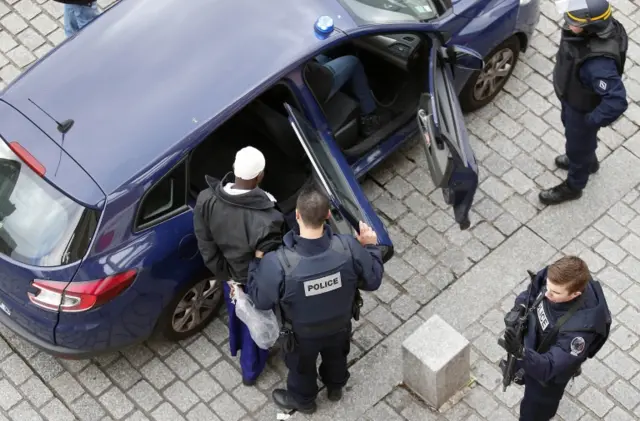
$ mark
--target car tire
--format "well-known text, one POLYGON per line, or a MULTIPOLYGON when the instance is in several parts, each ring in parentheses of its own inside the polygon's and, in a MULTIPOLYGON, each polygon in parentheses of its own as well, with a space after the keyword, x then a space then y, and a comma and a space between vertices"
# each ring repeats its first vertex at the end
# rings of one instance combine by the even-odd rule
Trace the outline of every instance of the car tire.
POLYGON ((474 72, 469 78, 459 96, 461 107, 464 112, 471 112, 483 107, 492 101, 495 97, 502 89, 511 76, 519 57, 521 45, 518 36, 514 35, 496 47, 485 59, 485 68, 481 71, 474 72), (509 67, 503 76, 496 76, 492 74, 498 69, 503 70, 508 63, 509 67))
POLYGON ((208 273, 197 277, 183 286, 164 310, 157 327, 157 331, 165 338, 171 341, 178 341, 183 340, 201 331, 217 316, 224 301, 222 282, 216 280, 212 274, 208 273), (198 315, 198 319, 194 319, 193 315, 198 315))

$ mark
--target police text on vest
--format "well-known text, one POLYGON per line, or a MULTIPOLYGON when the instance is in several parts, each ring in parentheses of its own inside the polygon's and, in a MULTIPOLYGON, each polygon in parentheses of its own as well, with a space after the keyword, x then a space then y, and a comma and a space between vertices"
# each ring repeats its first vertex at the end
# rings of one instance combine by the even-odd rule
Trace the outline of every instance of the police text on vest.
POLYGON ((321 294, 335 290, 342 286, 341 280, 341 276, 340 272, 314 280, 306 281, 303 284, 305 292, 305 296, 312 296, 321 294))

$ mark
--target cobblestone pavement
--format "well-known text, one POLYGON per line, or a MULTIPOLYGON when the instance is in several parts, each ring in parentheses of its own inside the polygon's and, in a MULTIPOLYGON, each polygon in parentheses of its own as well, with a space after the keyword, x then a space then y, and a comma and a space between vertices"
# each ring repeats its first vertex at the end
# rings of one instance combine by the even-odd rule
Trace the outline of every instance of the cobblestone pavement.
MULTIPOLYGON (((601 133, 598 153, 603 162, 601 171, 594 176, 582 199, 564 206, 544 209, 537 203, 537 191, 560 181, 564 174, 553 166, 553 156, 563 150, 559 110, 550 80, 559 34, 552 2, 544 0, 543 13, 532 46, 518 64, 513 77, 495 102, 466 119, 482 174, 470 231, 461 232, 443 206, 442 195, 429 184, 419 145, 408 146, 365 180, 366 192, 387 222, 398 253, 386 266, 386 279, 381 289, 365 298, 364 319, 358 323, 353 339, 352 378, 342 403, 329 405, 321 393, 318 413, 310 417, 294 414, 291 420, 394 421, 516 421, 522 390, 517 385, 502 393, 496 363, 503 354, 495 341, 502 328, 502 314, 511 306, 514 294, 523 288, 527 268, 535 269, 564 253, 581 255, 604 282, 608 301, 615 317, 611 340, 594 360, 588 361, 562 402, 557 419, 567 421, 626 421, 640 418, 640 179, 640 107, 633 102, 640 98, 640 31, 637 25, 640 8, 628 0, 614 0, 616 17, 624 23, 631 38, 625 79, 631 103, 625 116, 601 133), (400 386, 400 345, 403 339, 432 314, 436 313, 472 340, 473 374, 478 381, 454 407, 441 414, 432 412, 400 386)), ((153 343, 87 361, 62 361, 46 355, 2 329, 0 341, 0 420, 98 421, 116 419, 169 421, 188 420, 227 421, 276 420, 276 411, 270 400, 270 391, 283 383, 285 371, 279 359, 273 359, 255 388, 243 387, 237 360, 229 357, 225 321, 217 320, 200 335, 181 344, 153 343)), ((48 0, 0 0, 0 83, 2 87, 63 39, 61 5, 48 0)))

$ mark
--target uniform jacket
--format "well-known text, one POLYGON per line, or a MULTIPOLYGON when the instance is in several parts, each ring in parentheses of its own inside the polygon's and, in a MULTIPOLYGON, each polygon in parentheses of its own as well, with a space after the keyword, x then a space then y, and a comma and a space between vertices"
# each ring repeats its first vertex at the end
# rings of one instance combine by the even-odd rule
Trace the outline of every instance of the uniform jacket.
POLYGON ((216 277, 225 280, 233 280, 240 283, 246 282, 249 265, 257 250, 265 252, 276 249, 281 243, 285 225, 283 216, 264 191, 258 188, 242 195, 230 195, 223 190, 224 183, 231 181, 232 174, 230 172, 222 181, 206 176, 208 188, 199 193, 194 211, 194 228, 199 248, 205 264, 216 277))
MULTIPOLYGON (((280 304, 284 309, 291 308, 295 301, 305 297, 296 296, 301 291, 292 284, 285 283, 285 272, 278 257, 277 252, 266 253, 262 260, 256 259, 251 266, 248 284, 248 290, 256 308, 265 310, 273 309, 280 304)), ((352 236, 338 234, 350 250, 352 266, 342 274, 342 284, 345 289, 347 285, 353 290, 344 293, 354 295, 356 288, 367 291, 377 290, 381 285, 383 274, 383 265, 381 252, 377 246, 368 246, 364 247, 352 236), (352 272, 356 279, 346 279, 351 276, 348 272, 352 272)), ((326 224, 324 236, 319 239, 311 240, 302 238, 295 232, 291 231, 286 234, 283 240, 283 246, 294 250, 304 257, 315 256, 325 252, 331 247, 333 234, 330 227, 326 224)), ((352 300, 348 305, 348 312, 351 313, 352 300)), ((299 262, 301 266, 305 264, 304 259, 299 262)), ((313 268, 314 271, 322 268, 313 268)))
MULTIPOLYGON (((583 292, 584 300, 580 308, 560 329, 556 338, 546 352, 540 354, 536 350, 542 339, 542 329, 546 334, 550 331, 560 317, 569 310, 575 301, 564 303, 553 303, 544 298, 538 307, 533 309, 529 315, 529 326, 524 341, 524 353, 521 364, 526 374, 545 384, 549 382, 562 383, 568 381, 576 372, 580 366, 594 349, 602 345, 602 340, 608 336, 608 324, 611 320, 611 315, 601 288, 591 281, 583 292)), ((543 268, 537 275, 532 285, 529 301, 529 305, 534 302, 538 294, 545 294, 546 288, 547 268, 543 268)), ((526 304, 528 293, 526 290, 516 298, 516 305, 526 304)))
POLYGON ((628 106, 625 88, 621 78, 624 68, 628 39, 623 26, 613 18, 611 28, 606 37, 602 38, 594 35, 588 37, 574 34, 568 30, 563 30, 559 50, 556 56, 556 61, 554 69, 554 87, 558 97, 564 105, 583 115, 585 126, 596 129, 610 124, 622 115, 628 106))

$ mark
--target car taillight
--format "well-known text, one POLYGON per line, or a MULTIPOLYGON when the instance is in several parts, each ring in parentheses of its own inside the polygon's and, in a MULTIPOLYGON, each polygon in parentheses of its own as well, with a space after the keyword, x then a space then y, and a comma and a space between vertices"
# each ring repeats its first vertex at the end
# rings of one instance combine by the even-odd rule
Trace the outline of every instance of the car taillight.
POLYGON ((45 309, 66 312, 82 312, 99 306, 113 299, 132 284, 136 276, 136 270, 131 270, 110 276, 98 280, 72 283, 46 280, 34 280, 31 286, 38 290, 36 293, 29 292, 28 297, 33 304, 45 309))

